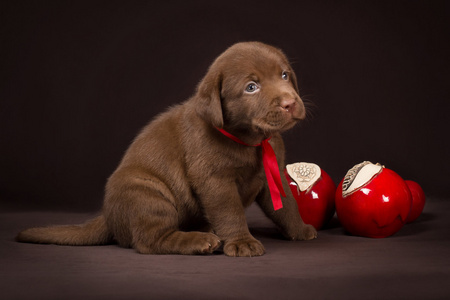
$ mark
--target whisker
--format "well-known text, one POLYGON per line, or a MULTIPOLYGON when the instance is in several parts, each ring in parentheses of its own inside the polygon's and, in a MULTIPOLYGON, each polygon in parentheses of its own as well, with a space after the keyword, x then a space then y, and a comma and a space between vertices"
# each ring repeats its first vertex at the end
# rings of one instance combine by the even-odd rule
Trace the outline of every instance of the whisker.
POLYGON ((302 121, 309 123, 313 121, 318 114, 318 111, 319 109, 316 103, 309 98, 310 97, 313 95, 305 95, 301 97, 305 107, 305 111, 306 115, 304 120, 302 121))

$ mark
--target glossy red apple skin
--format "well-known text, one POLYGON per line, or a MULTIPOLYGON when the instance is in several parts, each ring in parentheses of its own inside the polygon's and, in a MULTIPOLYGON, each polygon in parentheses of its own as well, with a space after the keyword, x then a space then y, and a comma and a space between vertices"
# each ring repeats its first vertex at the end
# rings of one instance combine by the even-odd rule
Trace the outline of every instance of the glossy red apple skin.
POLYGON ((407 223, 410 223, 416 220, 421 214, 424 208, 426 200, 426 197, 424 192, 420 185, 416 182, 409 180, 405 180, 405 182, 408 186, 411 192, 412 198, 412 206, 411 211, 407 219, 407 223))
POLYGON ((299 211, 304 223, 312 225, 317 230, 319 230, 328 223, 335 213, 335 201, 334 201, 336 186, 332 179, 325 171, 321 169, 321 177, 308 189, 302 192, 298 190, 297 185, 294 180, 293 181, 285 169, 285 175, 288 181, 292 193, 297 203, 299 211))
POLYGON ((384 238, 392 235, 399 231, 405 224, 411 210, 412 202, 412 198, 410 190, 404 180, 395 172, 384 167, 383 170, 362 187, 345 197, 342 196, 342 189, 343 179, 340 183, 336 192, 336 212, 341 225, 352 235, 374 238, 384 238))

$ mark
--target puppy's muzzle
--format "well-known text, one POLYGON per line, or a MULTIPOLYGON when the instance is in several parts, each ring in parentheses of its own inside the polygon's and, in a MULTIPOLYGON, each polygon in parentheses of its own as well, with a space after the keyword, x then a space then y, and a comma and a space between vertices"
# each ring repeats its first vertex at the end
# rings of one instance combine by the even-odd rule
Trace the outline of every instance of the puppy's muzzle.
POLYGON ((305 109, 303 103, 292 98, 285 98, 287 99, 283 99, 280 103, 280 107, 284 113, 289 113, 293 119, 303 119, 305 115, 305 109))

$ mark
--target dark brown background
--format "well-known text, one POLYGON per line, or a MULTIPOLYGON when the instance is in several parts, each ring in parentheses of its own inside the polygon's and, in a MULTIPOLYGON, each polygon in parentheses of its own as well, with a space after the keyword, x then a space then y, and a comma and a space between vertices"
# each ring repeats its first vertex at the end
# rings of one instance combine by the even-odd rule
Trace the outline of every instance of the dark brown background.
POLYGON ((379 162, 396 171, 404 178, 419 182, 429 196, 448 197, 450 176, 449 142, 450 72, 449 5, 444 1, 251 1, 216 1, 1 1, 0 9, 0 209, 42 209, 93 210, 101 207, 104 182, 116 166, 131 140, 146 123, 169 106, 188 98, 214 58, 229 46, 238 41, 259 40, 282 48, 291 60, 298 75, 302 96, 315 104, 308 121, 285 135, 289 162, 306 161, 318 163, 338 183, 350 167, 364 160, 379 162))

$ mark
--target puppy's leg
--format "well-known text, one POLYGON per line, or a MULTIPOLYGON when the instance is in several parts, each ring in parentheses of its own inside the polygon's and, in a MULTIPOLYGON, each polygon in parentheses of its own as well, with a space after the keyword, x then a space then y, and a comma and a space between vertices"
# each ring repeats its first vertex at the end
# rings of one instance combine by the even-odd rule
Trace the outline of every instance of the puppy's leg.
POLYGON ((169 200, 164 198, 160 191, 146 187, 135 187, 132 189, 127 189, 127 193, 121 195, 120 205, 116 206, 111 212, 110 218, 116 221, 111 226, 116 227, 115 236, 119 243, 123 245, 129 245, 142 254, 204 254, 211 253, 217 249, 221 244, 219 239, 214 233, 196 231, 188 232, 179 231, 179 219, 178 212, 174 204, 169 200), (123 228, 128 228, 127 233, 123 235, 123 228))
POLYGON ((228 256, 244 256, 248 257, 255 256, 262 256, 265 252, 263 245, 250 234, 246 220, 244 208, 237 189, 236 184, 224 182, 223 178, 211 178, 200 187, 197 191, 201 199, 207 218, 211 224, 214 231, 224 243, 223 251, 228 256))
POLYGON ((283 208, 276 211, 274 210, 269 190, 267 184, 265 186, 263 190, 257 198, 256 201, 268 217, 278 226, 282 233, 287 239, 294 240, 309 240, 317 238, 317 232, 313 226, 304 223, 298 211, 298 207, 296 201, 291 192, 285 176, 281 176, 283 187, 286 192, 287 198, 282 198, 283 208))

